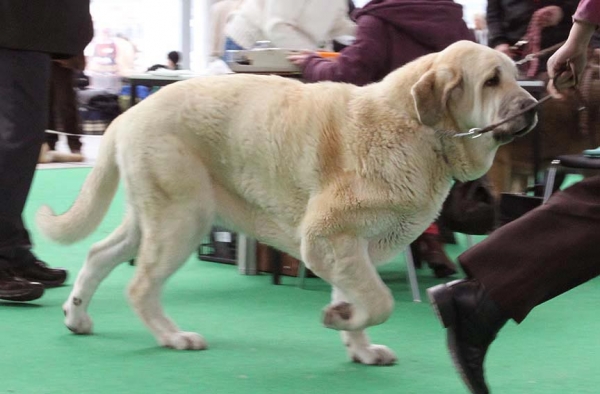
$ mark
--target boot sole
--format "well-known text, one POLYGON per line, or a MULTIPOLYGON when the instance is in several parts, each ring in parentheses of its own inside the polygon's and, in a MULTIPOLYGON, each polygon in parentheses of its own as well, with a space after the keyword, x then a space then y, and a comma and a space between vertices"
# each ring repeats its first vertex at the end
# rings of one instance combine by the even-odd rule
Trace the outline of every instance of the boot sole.
POLYGON ((67 277, 55 280, 42 280, 38 278, 31 278, 21 275, 16 275, 20 278, 30 282, 35 282, 40 283, 46 288, 53 288, 62 286, 67 280, 68 279, 67 277))
POLYGON ((447 331, 447 345, 452 361, 462 380, 472 394, 489 394, 489 390, 485 389, 478 390, 472 385, 471 380, 463 367, 464 362, 457 351, 456 336, 454 329, 456 318, 456 314, 452 294, 452 290, 448 287, 461 280, 457 280, 446 284, 441 284, 426 290, 428 297, 436 315, 441 324, 447 331))
POLYGON ((0 299, 2 300, 18 302, 23 302, 32 301, 41 298, 44 293, 44 288, 41 288, 34 291, 29 290, 20 292, 14 292, 10 294, 6 294, 0 295, 0 299))

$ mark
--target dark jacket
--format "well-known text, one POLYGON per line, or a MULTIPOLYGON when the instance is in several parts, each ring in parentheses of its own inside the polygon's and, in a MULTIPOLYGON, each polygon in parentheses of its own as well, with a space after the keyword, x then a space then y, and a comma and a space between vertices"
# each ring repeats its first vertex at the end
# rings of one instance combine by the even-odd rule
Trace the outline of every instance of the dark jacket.
POLYGON ((91 18, 89 11, 89 0, 0 0, 0 47, 14 49, 36 51, 49 53, 57 57, 67 58, 80 53, 90 41, 93 35, 93 30, 91 18))
POLYGON ((563 41, 567 39, 572 23, 572 17, 577 7, 579 0, 540 0, 536 1, 528 0, 488 0, 486 17, 489 31, 489 45, 492 47, 505 43, 512 45, 523 38, 526 34, 529 23, 535 11, 546 6, 558 6, 563 10, 564 16, 562 20, 557 26, 545 28, 542 32, 541 49, 546 48, 563 41))
POLYGON ((362 85, 380 80, 393 70, 421 56, 442 50, 449 45, 460 40, 474 40, 473 36, 463 20, 462 6, 451 0, 372 0, 362 8, 355 11, 353 17, 357 23, 356 43, 341 51, 339 58, 334 61, 327 60, 315 55, 309 58, 302 69, 304 79, 310 82, 328 80, 362 85))

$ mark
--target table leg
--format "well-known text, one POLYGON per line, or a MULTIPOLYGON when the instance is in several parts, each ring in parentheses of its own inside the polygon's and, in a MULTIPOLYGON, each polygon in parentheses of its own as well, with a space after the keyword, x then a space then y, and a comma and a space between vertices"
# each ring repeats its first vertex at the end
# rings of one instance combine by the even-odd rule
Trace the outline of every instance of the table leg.
POLYGON ((236 238, 237 242, 236 248, 237 254, 236 258, 239 272, 244 275, 257 275, 256 252, 256 240, 249 238, 244 234, 238 233, 236 238))
POLYGON ((136 103, 137 94, 136 93, 137 84, 135 82, 131 81, 130 84, 131 89, 130 98, 130 108, 134 106, 136 103))
POLYGON ((269 247, 269 251, 272 273, 272 283, 275 285, 281 285, 282 259, 282 252, 274 248, 269 247))

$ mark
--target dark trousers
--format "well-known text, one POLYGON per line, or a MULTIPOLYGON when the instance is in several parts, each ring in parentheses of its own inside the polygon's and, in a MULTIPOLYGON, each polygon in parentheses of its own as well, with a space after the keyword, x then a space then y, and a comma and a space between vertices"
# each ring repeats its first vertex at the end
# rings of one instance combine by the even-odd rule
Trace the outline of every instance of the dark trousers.
POLYGON ((44 140, 44 132, 46 125, 48 84, 50 73, 50 58, 48 54, 28 51, 22 51, 0 48, 0 267, 10 265, 17 250, 30 247, 29 236, 22 220, 22 213, 31 185, 41 146, 44 140))
MULTIPOLYGON (((56 62, 52 62, 50 83, 49 102, 48 129, 53 130, 60 130, 66 133, 73 134, 82 134, 81 124, 78 112, 76 93, 74 89, 74 73, 73 69, 62 66, 56 62)), ((80 152, 82 144, 79 137, 67 136, 68 144, 72 152, 80 152)), ((51 150, 54 150, 59 135, 53 134, 46 134, 46 140, 51 150)))
POLYGON ((459 257, 459 261, 469 276, 475 278, 483 284, 491 297, 506 315, 520 323, 534 307, 600 275, 600 175, 580 182, 561 192, 555 193, 546 204, 493 232, 487 239, 468 250, 459 257))

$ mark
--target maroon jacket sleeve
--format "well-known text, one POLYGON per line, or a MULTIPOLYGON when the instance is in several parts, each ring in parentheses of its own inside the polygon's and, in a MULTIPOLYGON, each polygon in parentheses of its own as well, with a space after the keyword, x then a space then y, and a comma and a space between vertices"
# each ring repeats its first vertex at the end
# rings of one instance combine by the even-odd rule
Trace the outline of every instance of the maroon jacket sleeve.
POLYGON ((308 82, 326 81, 345 82, 360 85, 364 85, 375 81, 386 73, 389 61, 388 36, 386 26, 377 18, 365 14, 359 19, 355 42, 341 51, 339 57, 334 60, 325 59, 315 55, 309 58, 302 68, 303 78, 308 82))

